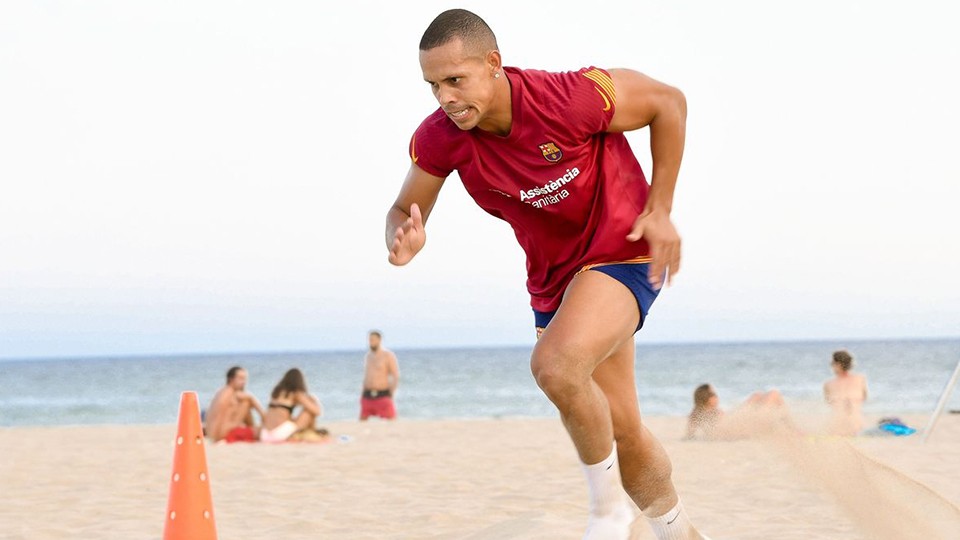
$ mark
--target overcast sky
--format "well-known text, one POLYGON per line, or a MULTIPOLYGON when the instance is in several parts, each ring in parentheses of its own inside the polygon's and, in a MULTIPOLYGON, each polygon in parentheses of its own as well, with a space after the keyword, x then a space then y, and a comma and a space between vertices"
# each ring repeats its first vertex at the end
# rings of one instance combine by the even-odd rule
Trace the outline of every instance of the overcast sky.
MULTIPOLYGON (((960 165, 956 156, 960 145, 960 38, 942 3, 906 2, 502 2, 478 2, 102 2, 13 1, 0 3, 0 358, 358 348, 371 327, 383 329, 388 347, 531 344, 534 336, 525 285, 524 257, 507 225, 487 216, 468 198, 456 175, 448 179, 429 225, 426 249, 405 269, 389 266, 383 241, 383 220, 408 168, 407 143, 415 127, 437 107, 416 61, 419 37, 435 15, 448 7, 472 8, 494 28, 506 65, 568 71, 587 65, 634 68, 683 89, 689 104, 687 144, 673 217, 684 238, 684 266, 674 285, 661 296, 638 340, 684 341, 960 336, 960 165)), ((647 133, 635 132, 629 138, 647 171, 650 162, 647 133)))

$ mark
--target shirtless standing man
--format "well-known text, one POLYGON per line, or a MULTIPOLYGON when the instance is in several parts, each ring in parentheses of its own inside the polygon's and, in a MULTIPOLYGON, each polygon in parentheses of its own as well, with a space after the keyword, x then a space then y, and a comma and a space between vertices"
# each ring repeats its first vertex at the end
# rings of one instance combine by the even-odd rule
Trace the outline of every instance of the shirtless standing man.
POLYGON ((259 437, 259 428, 255 426, 252 411, 255 410, 260 416, 262 422, 264 411, 260 403, 253 395, 246 392, 245 387, 248 377, 247 371, 241 367, 235 366, 227 370, 226 385, 215 394, 207 410, 205 419, 206 435, 216 442, 225 439, 229 442, 246 441, 256 441, 259 437))
POLYGON ((671 463, 664 449, 641 422, 634 373, 634 338, 662 284, 675 274, 680 264, 680 238, 669 217, 685 141, 686 100, 680 91, 633 70, 590 67, 557 74, 504 66, 494 33, 482 19, 469 11, 457 9, 443 12, 425 30, 418 50, 422 76, 441 106, 421 123, 410 141, 410 166, 399 194, 386 219, 385 239, 391 264, 406 265, 426 243, 424 227, 447 176, 456 170, 469 195, 487 212, 510 223, 527 256, 528 288, 539 338, 531 357, 532 376, 549 399, 554 403, 583 464, 590 495, 590 512, 585 539, 627 539, 634 514, 624 489, 644 513, 658 540, 701 539, 681 504, 671 479, 671 463), (623 133, 649 126, 653 169, 649 185, 623 133))
POLYGON ((833 353, 833 359, 831 364, 835 377, 825 382, 824 387, 824 395, 827 402, 833 409, 833 415, 830 430, 833 434, 850 436, 858 434, 863 428, 862 404, 867 398, 867 381, 864 375, 851 372, 853 364, 853 357, 846 350, 840 350, 833 353))
POLYGON ((382 336, 380 332, 374 330, 369 333, 369 351, 365 357, 365 369, 361 401, 360 421, 366 421, 371 415, 391 420, 396 418, 396 411, 393 399, 398 386, 400 377, 398 363, 395 354, 382 346, 382 336))

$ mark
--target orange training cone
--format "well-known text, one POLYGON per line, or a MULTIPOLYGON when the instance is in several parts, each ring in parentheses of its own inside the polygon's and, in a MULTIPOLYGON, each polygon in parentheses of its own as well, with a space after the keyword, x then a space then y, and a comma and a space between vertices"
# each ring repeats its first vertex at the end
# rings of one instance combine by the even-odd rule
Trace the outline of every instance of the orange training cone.
POLYGON ((197 394, 193 392, 182 392, 181 397, 172 471, 163 540, 216 540, 217 536, 213 513, 212 499, 207 468, 203 435, 197 394))

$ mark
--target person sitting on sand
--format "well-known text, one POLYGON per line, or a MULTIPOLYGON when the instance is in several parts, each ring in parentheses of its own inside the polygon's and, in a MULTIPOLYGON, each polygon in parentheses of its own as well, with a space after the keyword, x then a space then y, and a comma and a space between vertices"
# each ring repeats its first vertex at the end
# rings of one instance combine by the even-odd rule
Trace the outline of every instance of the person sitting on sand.
POLYGON ((829 428, 830 434, 849 436, 857 435, 863 428, 862 404, 867 398, 867 381, 864 375, 850 372, 853 366, 853 356, 845 350, 834 351, 831 365, 835 376, 824 383, 824 397, 833 410, 833 414, 829 428))
POLYGON ((786 406, 783 397, 776 389, 765 392, 755 392, 738 408, 727 416, 719 406, 719 398, 713 386, 705 383, 697 387, 694 393, 694 406, 689 416, 686 439, 721 440, 729 440, 747 437, 751 431, 741 417, 744 413, 753 413, 763 410, 781 409, 786 406))
POLYGON ((289 369, 273 390, 260 434, 260 441, 265 442, 283 442, 289 440, 322 440, 327 434, 326 430, 319 430, 314 427, 314 422, 322 413, 322 405, 316 397, 308 393, 304 375, 298 368, 289 369), (297 406, 302 407, 300 413, 294 417, 294 411, 297 406))
POLYGON ((223 440, 229 442, 252 441, 258 440, 259 428, 255 426, 252 411, 256 411, 263 420, 264 411, 258 400, 251 394, 245 392, 245 385, 248 379, 247 371, 239 366, 233 366, 226 373, 226 385, 215 394, 206 412, 205 419, 205 434, 215 442, 223 440))

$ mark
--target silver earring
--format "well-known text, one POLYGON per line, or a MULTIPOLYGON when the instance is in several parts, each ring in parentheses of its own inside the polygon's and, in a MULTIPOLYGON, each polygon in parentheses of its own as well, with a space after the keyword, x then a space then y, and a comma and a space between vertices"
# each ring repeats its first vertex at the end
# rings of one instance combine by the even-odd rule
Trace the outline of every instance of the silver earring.
POLYGON ((500 73, 498 72, 497 72, 493 75, 495 76, 493 77, 498 79, 500 77, 500 73))

